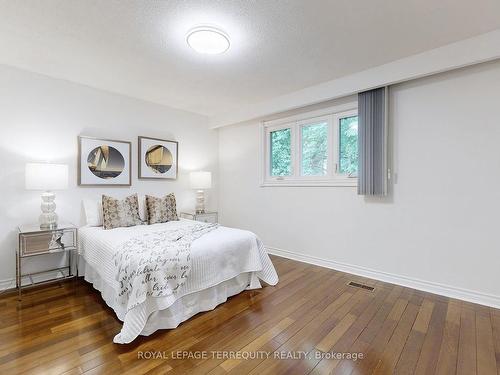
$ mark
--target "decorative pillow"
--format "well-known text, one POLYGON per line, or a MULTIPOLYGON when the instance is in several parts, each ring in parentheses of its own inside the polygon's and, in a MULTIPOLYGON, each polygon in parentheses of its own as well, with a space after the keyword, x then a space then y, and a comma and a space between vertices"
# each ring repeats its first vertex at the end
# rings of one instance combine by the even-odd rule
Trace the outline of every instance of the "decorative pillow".
POLYGON ((172 193, 162 198, 153 197, 153 196, 146 195, 146 205, 148 216, 148 224, 163 223, 165 222, 178 220, 175 195, 172 193))
MULTIPOLYGON (((103 219, 102 198, 97 200, 89 199, 84 199, 83 204, 85 216, 86 225, 94 227, 95 226, 103 226, 103 219)), ((138 195, 139 205, 139 212, 140 218, 143 223, 147 221, 147 213, 145 205, 145 195, 138 195)))
POLYGON ((86 223, 87 226, 103 226, 102 209, 102 201, 86 199, 83 201, 86 223))
POLYGON ((102 197, 103 221, 104 229, 111 229, 121 227, 128 227, 142 224, 139 213, 139 203, 137 193, 120 200, 104 195, 102 197))

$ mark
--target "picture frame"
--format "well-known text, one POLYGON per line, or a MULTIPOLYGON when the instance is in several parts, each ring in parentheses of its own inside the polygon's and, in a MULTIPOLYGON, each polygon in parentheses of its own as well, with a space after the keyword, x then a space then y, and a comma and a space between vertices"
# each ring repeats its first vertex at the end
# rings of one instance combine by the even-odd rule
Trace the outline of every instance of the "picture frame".
POLYGON ((131 142, 127 141, 99 138, 84 136, 78 136, 78 186, 131 186, 132 182, 131 160, 132 152, 132 147, 131 142))
POLYGON ((178 175, 178 142, 176 141, 148 137, 142 136, 138 136, 138 178, 144 180, 146 179, 153 180, 162 179, 160 180, 169 179, 176 180, 178 175))

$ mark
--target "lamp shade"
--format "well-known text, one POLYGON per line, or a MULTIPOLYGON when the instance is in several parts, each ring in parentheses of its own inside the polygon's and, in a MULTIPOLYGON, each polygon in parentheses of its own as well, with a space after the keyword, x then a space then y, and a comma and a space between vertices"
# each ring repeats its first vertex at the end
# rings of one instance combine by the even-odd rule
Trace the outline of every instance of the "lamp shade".
POLYGON ((27 163, 25 170, 25 185, 27 190, 62 190, 68 188, 68 166, 64 164, 36 163, 27 163))
POLYGON ((191 172, 190 175, 190 182, 191 188, 196 189, 207 189, 211 188, 212 183, 212 179, 211 172, 199 171, 195 172, 191 172))

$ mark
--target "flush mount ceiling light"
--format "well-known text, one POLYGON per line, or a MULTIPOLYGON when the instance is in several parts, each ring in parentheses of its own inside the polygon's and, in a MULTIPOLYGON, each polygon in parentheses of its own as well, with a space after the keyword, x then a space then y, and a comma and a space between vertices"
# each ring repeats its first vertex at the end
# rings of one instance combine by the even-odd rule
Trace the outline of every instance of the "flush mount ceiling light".
POLYGON ((189 31, 186 38, 188 45, 198 53, 207 54, 221 54, 228 50, 230 43, 228 35, 219 29, 211 26, 198 26, 189 31))

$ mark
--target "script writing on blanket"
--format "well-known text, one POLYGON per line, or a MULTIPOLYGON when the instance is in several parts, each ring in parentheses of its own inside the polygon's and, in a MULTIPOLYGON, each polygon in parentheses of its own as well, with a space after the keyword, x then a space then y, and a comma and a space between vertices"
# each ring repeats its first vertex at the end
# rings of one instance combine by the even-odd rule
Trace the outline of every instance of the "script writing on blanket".
POLYGON ((120 303, 125 304, 129 310, 142 303, 149 297, 169 296, 178 292, 189 276, 191 265, 190 251, 192 242, 207 233, 217 228, 218 224, 195 223, 172 231, 163 231, 144 233, 133 237, 119 245, 114 257, 114 264, 117 269, 117 280, 120 286, 118 297, 120 303))

